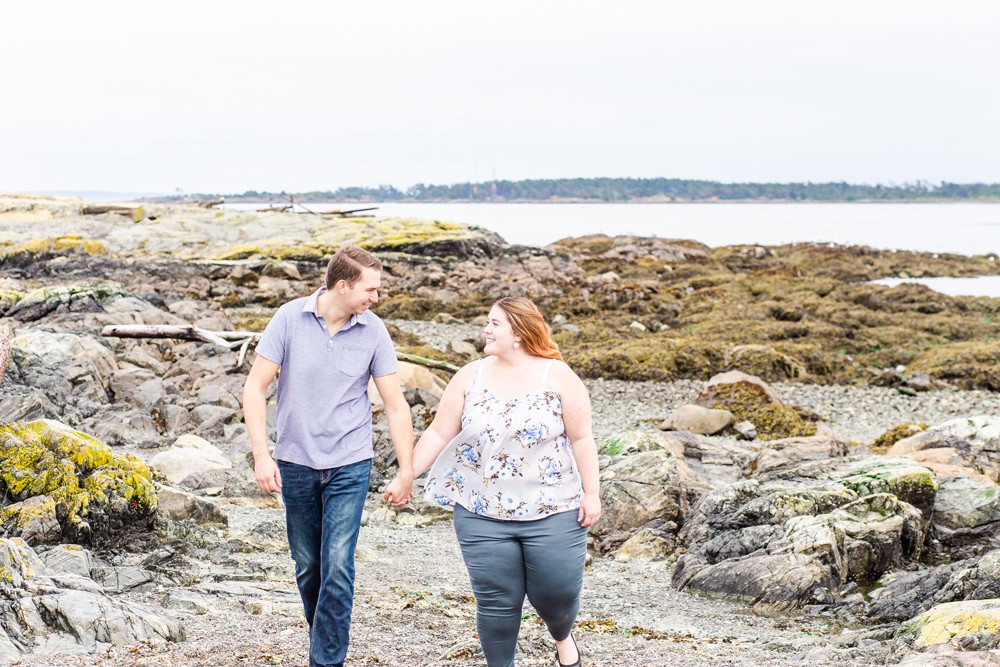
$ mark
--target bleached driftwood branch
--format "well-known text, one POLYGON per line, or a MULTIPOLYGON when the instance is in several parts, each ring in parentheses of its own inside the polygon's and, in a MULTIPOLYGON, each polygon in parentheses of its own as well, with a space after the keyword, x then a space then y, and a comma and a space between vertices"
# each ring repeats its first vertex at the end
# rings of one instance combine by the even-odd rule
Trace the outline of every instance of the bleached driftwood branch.
MULTIPOLYGON (((237 366, 242 365, 250 346, 256 344, 260 337, 260 333, 245 331, 212 331, 191 325, 109 325, 102 328, 101 335, 105 337, 134 338, 166 338, 188 340, 196 340, 211 343, 232 349, 240 348, 237 366)), ((442 369, 454 373, 458 371, 459 367, 447 362, 428 359, 420 356, 397 352, 396 355, 399 360, 432 368, 442 369)), ((2 340, 0 340, 0 354, 2 354, 2 340)))
POLYGON ((131 338, 166 338, 188 340, 198 340, 215 344, 233 349, 243 346, 246 341, 259 339, 260 334, 248 331, 211 331, 192 325, 108 325, 102 329, 101 336, 108 337, 131 338))

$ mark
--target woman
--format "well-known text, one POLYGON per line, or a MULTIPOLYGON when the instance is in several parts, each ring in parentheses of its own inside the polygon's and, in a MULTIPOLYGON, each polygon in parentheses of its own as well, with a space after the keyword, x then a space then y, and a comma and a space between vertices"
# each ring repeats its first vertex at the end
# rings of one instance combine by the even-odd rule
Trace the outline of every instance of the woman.
POLYGON ((600 518, 597 450, 592 433, 590 400, 582 381, 565 363, 538 308, 526 298, 503 298, 492 307, 485 330, 485 357, 463 367, 448 384, 433 421, 414 449, 414 475, 419 475, 434 463, 425 486, 427 500, 454 507, 454 525, 476 599, 479 638, 489 667, 512 667, 525 595, 534 607, 555 640, 558 665, 572 667, 583 664, 571 632, 578 610, 586 551, 587 528, 600 518))

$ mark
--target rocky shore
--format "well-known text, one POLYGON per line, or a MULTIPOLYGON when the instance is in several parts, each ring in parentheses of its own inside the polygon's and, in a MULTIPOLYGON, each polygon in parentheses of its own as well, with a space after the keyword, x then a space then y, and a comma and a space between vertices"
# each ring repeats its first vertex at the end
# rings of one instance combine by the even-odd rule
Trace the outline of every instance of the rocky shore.
MULTIPOLYGON (((482 230, 422 221, 339 221, 284 214, 235 213, 176 206, 88 208, 72 199, 0 197, 0 407, 0 659, 11 665, 305 665, 305 635, 278 502, 255 489, 238 402, 247 366, 239 331, 258 332, 279 303, 314 289, 329 251, 346 241, 364 244, 386 261, 385 294, 377 310, 391 326, 400 352, 459 365, 475 358, 484 308, 503 291, 536 297, 554 323, 558 341, 590 389, 601 459, 604 517, 592 532, 591 556, 577 636, 587 665, 1000 665, 1000 397, 997 371, 1000 300, 949 298, 912 285, 889 289, 862 281, 888 275, 997 273, 997 257, 968 258, 815 246, 707 248, 691 242, 628 238, 571 238, 544 249, 513 246, 482 230), (223 340, 133 339, 100 335, 109 325, 180 326, 228 335, 223 340)), ((376 405, 376 465, 359 548, 358 592, 349 665, 480 665, 474 633, 474 607, 447 513, 419 501, 399 512, 378 503, 378 491, 393 472, 392 452, 376 405)), ((405 364, 401 376, 418 430, 428 423, 448 372, 405 364)), ((526 607, 518 664, 552 665, 551 647, 536 616, 526 607)))

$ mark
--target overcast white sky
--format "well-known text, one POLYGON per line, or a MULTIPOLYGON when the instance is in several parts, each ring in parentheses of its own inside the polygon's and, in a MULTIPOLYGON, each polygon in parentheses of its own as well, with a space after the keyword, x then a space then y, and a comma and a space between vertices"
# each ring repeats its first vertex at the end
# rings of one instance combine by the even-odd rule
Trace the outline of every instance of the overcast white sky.
POLYGON ((1000 182, 1000 2, 951 0, 727 1, 442 0, 341 2, 172 0, 168 2, 34 0, 4 3, 0 27, 0 191, 77 190, 224 192, 330 189, 351 185, 438 183, 499 179, 615 176, 701 178, 728 181, 802 181, 901 182, 929 180, 1000 182))

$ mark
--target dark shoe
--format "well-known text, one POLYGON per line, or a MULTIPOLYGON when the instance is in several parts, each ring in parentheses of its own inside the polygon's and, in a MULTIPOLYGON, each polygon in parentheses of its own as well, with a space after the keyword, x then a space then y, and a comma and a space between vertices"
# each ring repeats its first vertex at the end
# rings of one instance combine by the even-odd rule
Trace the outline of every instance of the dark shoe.
POLYGON ((557 664, 560 667, 582 667, 582 656, 576 643, 572 635, 570 635, 570 638, 573 642, 575 648, 576 648, 578 655, 577 661, 573 663, 569 664, 565 664, 561 662, 559 658, 558 651, 556 653, 557 664))

